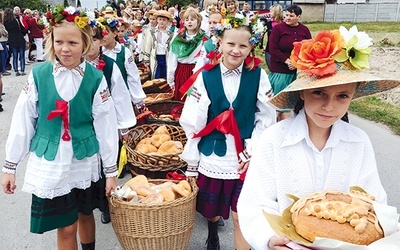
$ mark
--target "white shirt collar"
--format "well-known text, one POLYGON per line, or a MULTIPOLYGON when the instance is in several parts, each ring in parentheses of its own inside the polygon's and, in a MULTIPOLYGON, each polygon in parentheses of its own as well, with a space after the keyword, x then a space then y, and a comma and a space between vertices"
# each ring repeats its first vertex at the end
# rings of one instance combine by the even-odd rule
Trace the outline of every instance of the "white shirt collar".
MULTIPOLYGON (((220 63, 221 74, 224 76, 228 71, 230 71, 223 63, 224 62, 220 63)), ((231 71, 235 71, 235 75, 238 76, 242 73, 243 66, 243 62, 240 66, 235 69, 231 70, 231 71)))
MULTIPOLYGON (((311 142, 308 131, 308 125, 306 119, 306 114, 303 108, 296 117, 289 119, 294 119, 285 138, 282 143, 280 147, 290 146, 298 143, 303 140, 311 142)), ((364 140, 355 134, 350 132, 349 126, 352 126, 344 121, 338 120, 340 121, 335 122, 332 126, 331 132, 329 137, 324 148, 334 147, 338 144, 340 140, 345 141, 358 141, 362 142, 364 140)))
POLYGON ((75 74, 75 75, 83 77, 85 68, 85 61, 86 63, 85 59, 84 61, 74 68, 70 70, 68 69, 64 66, 58 61, 57 60, 53 66, 53 76, 56 77, 62 73, 62 72, 69 71, 75 74))

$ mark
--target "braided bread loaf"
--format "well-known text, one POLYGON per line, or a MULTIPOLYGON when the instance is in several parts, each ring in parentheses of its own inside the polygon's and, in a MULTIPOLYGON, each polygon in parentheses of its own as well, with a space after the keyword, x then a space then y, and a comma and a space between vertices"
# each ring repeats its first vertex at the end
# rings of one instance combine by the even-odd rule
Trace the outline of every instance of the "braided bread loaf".
POLYGON ((291 208, 292 218, 293 224, 297 233, 303 237, 311 241, 315 241, 315 237, 329 238, 360 245, 367 245, 383 237, 383 231, 375 214, 372 203, 375 197, 362 192, 352 190, 350 193, 344 193, 337 191, 328 191, 313 193, 298 200, 291 208))

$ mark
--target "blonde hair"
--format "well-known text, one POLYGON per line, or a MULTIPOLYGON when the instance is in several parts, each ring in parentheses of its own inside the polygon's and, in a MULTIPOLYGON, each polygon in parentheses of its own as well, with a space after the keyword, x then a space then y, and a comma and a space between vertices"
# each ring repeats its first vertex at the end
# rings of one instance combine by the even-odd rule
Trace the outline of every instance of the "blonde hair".
POLYGON ((282 22, 284 18, 283 13, 283 9, 281 5, 279 4, 275 4, 270 7, 270 11, 272 11, 275 15, 274 19, 276 23, 282 22))
POLYGON ((57 59, 55 54, 54 43, 54 28, 67 26, 68 25, 72 25, 78 29, 79 29, 82 35, 83 47, 82 56, 85 56, 92 48, 92 36, 93 32, 92 28, 88 25, 87 25, 83 28, 78 28, 74 22, 69 22, 65 20, 63 20, 58 23, 57 23, 55 27, 50 26, 50 32, 48 36, 46 37, 45 52, 45 56, 48 60, 54 64, 55 60, 57 59))
POLYGON ((193 17, 194 18, 197 20, 197 26, 195 30, 196 34, 200 29, 201 24, 202 20, 202 17, 200 13, 194 8, 192 7, 187 7, 189 8, 185 9, 181 19, 185 20, 186 19, 189 17, 193 17))
POLYGON ((208 9, 206 8, 212 5, 216 5, 215 6, 217 5, 217 0, 204 0, 203 4, 203 8, 206 9, 208 9))

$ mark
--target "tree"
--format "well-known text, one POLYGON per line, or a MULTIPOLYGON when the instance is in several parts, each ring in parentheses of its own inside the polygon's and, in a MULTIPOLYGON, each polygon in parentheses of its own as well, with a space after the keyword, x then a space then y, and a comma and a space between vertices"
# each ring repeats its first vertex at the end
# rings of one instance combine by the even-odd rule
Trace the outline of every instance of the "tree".
POLYGON ((46 2, 43 0, 1 0, 0 3, 0 9, 10 8, 14 8, 15 6, 19 6, 21 9, 28 8, 32 10, 38 10, 43 12, 47 11, 47 2, 46 2))
POLYGON ((65 8, 69 6, 68 0, 64 0, 64 3, 63 4, 65 8))
POLYGON ((174 6, 175 4, 179 4, 179 6, 186 6, 194 2, 198 2, 197 1, 185 0, 167 0, 163 3, 166 5, 170 6, 174 6))
POLYGON ((77 5, 77 7, 81 7, 81 3, 80 0, 78 0, 77 5))

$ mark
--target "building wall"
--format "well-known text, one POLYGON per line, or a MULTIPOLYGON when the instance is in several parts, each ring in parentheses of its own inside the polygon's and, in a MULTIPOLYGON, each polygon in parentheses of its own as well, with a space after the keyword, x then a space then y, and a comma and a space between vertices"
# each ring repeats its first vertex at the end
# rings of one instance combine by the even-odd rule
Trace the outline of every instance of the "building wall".
POLYGON ((298 5, 302 8, 302 13, 301 17, 300 22, 304 22, 323 21, 324 19, 324 4, 317 4, 299 3, 295 3, 298 5))

